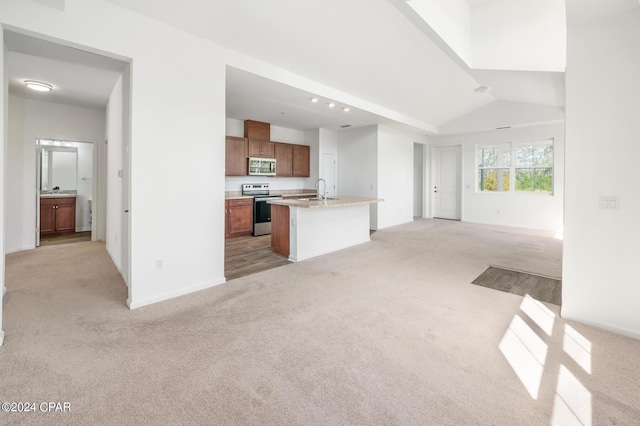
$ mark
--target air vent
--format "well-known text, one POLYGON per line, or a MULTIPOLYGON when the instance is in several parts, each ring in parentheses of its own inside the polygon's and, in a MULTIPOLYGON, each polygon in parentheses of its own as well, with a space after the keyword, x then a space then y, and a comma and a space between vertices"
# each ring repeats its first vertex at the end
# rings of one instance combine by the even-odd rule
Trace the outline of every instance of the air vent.
POLYGON ((339 126, 342 128, 347 128, 352 126, 350 124, 347 124, 339 126))

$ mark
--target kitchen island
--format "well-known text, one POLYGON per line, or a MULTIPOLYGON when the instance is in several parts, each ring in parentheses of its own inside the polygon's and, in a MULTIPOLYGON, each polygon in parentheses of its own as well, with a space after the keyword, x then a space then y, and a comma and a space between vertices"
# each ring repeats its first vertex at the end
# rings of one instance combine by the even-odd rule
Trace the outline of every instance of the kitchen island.
POLYGON ((268 201, 271 206, 271 244, 274 252, 287 258, 291 261, 296 262, 366 242, 370 241, 370 204, 382 201, 374 198, 350 197, 339 197, 341 198, 320 200, 314 199, 274 200, 268 201))

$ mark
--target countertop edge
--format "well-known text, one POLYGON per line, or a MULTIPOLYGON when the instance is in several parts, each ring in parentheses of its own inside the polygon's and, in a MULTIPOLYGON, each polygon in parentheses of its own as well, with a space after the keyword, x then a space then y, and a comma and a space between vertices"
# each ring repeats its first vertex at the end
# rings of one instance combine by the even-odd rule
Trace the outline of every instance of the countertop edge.
POLYGON ((338 199, 333 200, 313 201, 289 200, 269 200, 268 203, 273 205, 277 205, 293 207, 310 208, 333 208, 376 203, 383 201, 383 199, 358 197, 341 197, 338 199))

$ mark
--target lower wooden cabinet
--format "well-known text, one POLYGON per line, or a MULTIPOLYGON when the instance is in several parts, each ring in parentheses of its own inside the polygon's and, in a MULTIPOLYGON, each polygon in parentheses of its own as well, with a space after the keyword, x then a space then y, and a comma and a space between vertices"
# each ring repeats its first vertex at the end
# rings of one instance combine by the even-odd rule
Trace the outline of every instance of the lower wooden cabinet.
POLYGON ((76 197, 63 197, 59 198, 40 198, 40 235, 46 235, 51 236, 75 233, 76 217, 76 197))
POLYGON ((290 218, 290 206, 272 205, 271 212, 272 222, 271 245, 274 253, 284 257, 288 258, 290 254, 290 230, 289 226, 290 218))
POLYGON ((250 236, 253 231, 253 206, 254 202, 253 198, 246 198, 244 199, 237 199, 225 200, 225 238, 231 238, 245 236, 250 236))

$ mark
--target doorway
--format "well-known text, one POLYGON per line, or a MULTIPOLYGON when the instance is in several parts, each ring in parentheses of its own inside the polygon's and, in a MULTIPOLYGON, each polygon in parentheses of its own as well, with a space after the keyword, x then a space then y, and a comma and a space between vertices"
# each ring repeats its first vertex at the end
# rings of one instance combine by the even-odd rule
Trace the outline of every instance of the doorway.
POLYGON ((93 230, 93 196, 95 192, 94 144, 90 142, 78 142, 66 140, 44 139, 36 139, 36 215, 35 234, 36 246, 65 244, 92 240, 93 230))
POLYGON ((326 189, 325 193, 326 197, 331 198, 335 198, 337 195, 337 184, 336 155, 333 153, 322 153, 322 171, 321 176, 325 181, 326 185, 326 189))
POLYGON ((453 146, 437 146, 433 147, 433 188, 432 193, 433 217, 445 219, 461 220, 461 191, 460 187, 461 177, 461 145, 455 145, 453 146))
POLYGON ((413 218, 419 218, 423 217, 424 207, 424 145, 418 143, 414 143, 414 166, 413 189, 413 218))

